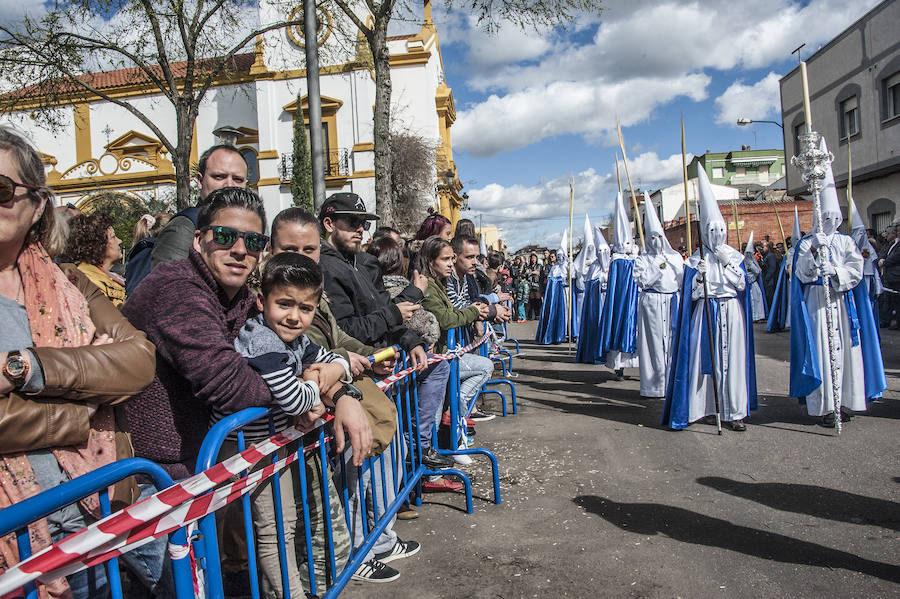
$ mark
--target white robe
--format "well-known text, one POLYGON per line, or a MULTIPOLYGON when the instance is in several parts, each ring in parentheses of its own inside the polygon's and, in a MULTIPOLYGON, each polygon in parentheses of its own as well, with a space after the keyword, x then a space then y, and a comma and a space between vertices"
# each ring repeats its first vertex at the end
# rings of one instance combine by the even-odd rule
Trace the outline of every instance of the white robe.
POLYGON ((756 260, 745 256, 744 264, 747 270, 747 281, 750 286, 752 313, 752 318, 753 322, 765 319, 765 312, 763 300, 762 291, 757 282, 762 270, 756 260))
MULTIPOLYGON (((721 417, 724 422, 747 418, 749 406, 746 378, 746 331, 743 305, 737 297, 738 292, 745 290, 747 282, 741 266, 743 255, 730 247, 731 257, 726 265, 721 264, 711 252, 705 252, 709 268, 707 275, 710 302, 717 302, 719 314, 716 327, 712 330, 714 352, 713 367, 716 373, 721 417)), ((701 373, 701 330, 704 307, 704 287, 699 273, 693 280, 691 292, 694 303, 691 319, 691 339, 698 340, 690 348, 690 377, 689 388, 691 392, 689 419, 690 423, 716 413, 712 377, 701 373)), ((695 269, 699 260, 699 250, 688 261, 687 265, 695 269)))
POLYGON ((640 395, 647 397, 664 397, 672 350, 672 325, 671 318, 672 302, 678 302, 678 293, 683 277, 684 262, 678 254, 669 252, 655 255, 643 254, 635 260, 633 276, 641 292, 638 301, 637 344, 640 373, 640 395))
MULTIPOLYGON (((627 368, 638 368, 638 354, 620 352, 617 350, 608 350, 605 365, 612 370, 617 370, 627 368)), ((611 258, 611 262, 618 259, 635 260, 635 254, 627 253, 614 252, 611 258)), ((608 271, 607 273, 607 281, 608 279, 608 271)))
MULTIPOLYGON (((862 281, 864 265, 862 256, 853 240, 844 234, 834 234, 829 244, 829 259, 838 273, 831 277, 831 297, 835 319, 835 377, 838 382, 838 397, 842 405, 851 410, 862 411, 866 409, 862 354, 861 347, 852 345, 848 315, 844 295, 862 281)), ((806 398, 808 415, 822 416, 834 410, 830 362, 829 357, 825 291, 823 285, 807 285, 804 290, 804 296, 811 320, 810 324, 819 359, 823 383, 806 398)), ((801 283, 808 284, 819 280, 819 270, 816 259, 812 256, 810 239, 806 238, 797 245, 797 255, 795 274, 801 283)))

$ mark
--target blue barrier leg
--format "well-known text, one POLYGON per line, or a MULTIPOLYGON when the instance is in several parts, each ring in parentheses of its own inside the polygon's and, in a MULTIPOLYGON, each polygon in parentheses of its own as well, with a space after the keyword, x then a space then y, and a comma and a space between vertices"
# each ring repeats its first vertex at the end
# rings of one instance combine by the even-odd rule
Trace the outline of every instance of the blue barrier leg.
MULTIPOLYGON (((248 566, 250 583, 251 599, 257 599, 260 597, 258 572, 256 557, 253 525, 250 498, 250 494, 245 494, 241 497, 242 517, 247 547, 248 566)), ((243 431, 238 431, 238 451, 242 453, 246 448, 243 431)), ((240 476, 245 477, 248 475, 248 471, 243 471, 240 476)))
MULTIPOLYGON (((107 579, 109 586, 112 599, 121 599, 122 595, 121 579, 118 558, 112 558, 105 563, 107 579)), ((99 493, 99 499, 101 511, 101 517, 107 516, 112 512, 107 488, 99 493)))
POLYGON ((501 391, 493 389, 482 389, 479 393, 479 395, 496 394, 500 396, 501 402, 502 416, 505 417, 507 416, 507 412, 506 397, 501 391))

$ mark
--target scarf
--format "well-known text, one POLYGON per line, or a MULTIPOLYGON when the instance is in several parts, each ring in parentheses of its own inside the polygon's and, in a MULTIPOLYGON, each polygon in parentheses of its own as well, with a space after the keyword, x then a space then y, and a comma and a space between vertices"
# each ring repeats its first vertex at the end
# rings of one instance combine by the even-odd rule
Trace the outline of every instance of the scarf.
MULTIPOLYGON (((87 301, 78 289, 54 263, 39 243, 33 243, 24 248, 16 261, 24 292, 24 299, 33 341, 35 347, 79 347, 91 344, 96 330, 90 316, 87 301)), ((92 418, 89 438, 79 446, 56 448, 51 450, 63 471, 72 479, 94 470, 115 460, 115 435, 112 409, 101 405, 92 418)), ((25 453, 0 455, 0 510, 42 492, 25 453)), ((52 543, 46 519, 42 519, 28 526, 33 554, 52 543)), ((0 545, 0 573, 19 560, 14 535, 8 535, 0 545)), ((71 591, 63 578, 39 587, 40 598, 71 597, 71 591)), ((93 517, 99 517, 99 496, 95 494, 81 500, 82 505, 93 517)))

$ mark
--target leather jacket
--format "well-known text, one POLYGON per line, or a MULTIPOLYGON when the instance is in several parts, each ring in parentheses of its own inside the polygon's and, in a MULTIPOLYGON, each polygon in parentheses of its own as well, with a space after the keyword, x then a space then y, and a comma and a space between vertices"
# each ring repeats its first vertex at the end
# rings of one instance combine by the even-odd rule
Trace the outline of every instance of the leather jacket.
MULTIPOLYGON (((0 395, 0 454, 76 445, 87 441, 90 430, 88 403, 114 405, 124 402, 140 391, 152 381, 155 373, 155 349, 142 332, 134 328, 97 287, 72 264, 59 265, 87 300, 91 318, 99 335, 105 333, 115 341, 108 345, 71 348, 30 348, 40 363, 46 385, 40 392, 30 395, 15 393, 0 395)), ((117 459, 131 457, 132 453, 127 437, 127 423, 121 410, 116 410, 117 440, 117 459)))

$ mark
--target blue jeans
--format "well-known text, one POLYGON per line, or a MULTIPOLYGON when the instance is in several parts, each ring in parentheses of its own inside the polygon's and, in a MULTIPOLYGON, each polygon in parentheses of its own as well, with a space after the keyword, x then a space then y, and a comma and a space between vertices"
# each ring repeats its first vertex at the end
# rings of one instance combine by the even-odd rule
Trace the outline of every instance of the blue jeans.
POLYGON ((517 302, 517 320, 526 320, 525 302, 519 301, 521 302, 517 302))
MULTIPOLYGON (((171 561, 167 552, 168 536, 164 536, 131 551, 119 557, 120 562, 141 583, 133 585, 127 595, 129 598, 138 597, 175 598, 175 592, 171 561)), ((71 588, 74 599, 90 599, 94 597, 108 595, 108 584, 105 566, 99 565, 68 576, 67 581, 71 588)), ((86 525, 82 517, 80 524, 76 521, 71 521, 61 530, 53 536, 54 542, 82 528, 86 525)), ((157 492, 156 488, 152 483, 140 484, 141 493, 139 499, 143 499, 157 492)))
MULTIPOLYGON (((354 550, 358 549, 365 541, 367 534, 384 515, 386 508, 396 499, 396 490, 402 482, 404 444, 400 435, 395 435, 394 439, 384 452, 371 460, 372 469, 366 469, 362 476, 363 497, 361 493, 359 478, 362 470, 352 464, 352 448, 348 448, 337 460, 344 459, 348 494, 346 509, 350 522, 350 532, 354 550), (382 459, 384 476, 382 476, 382 459), (365 523, 363 518, 365 512, 365 523)), ((363 560, 364 562, 373 558, 375 554, 386 552, 393 548, 397 541, 397 535, 392 528, 397 516, 393 516, 363 560)), ((342 484, 340 466, 334 468, 334 482, 339 489, 342 484)))
POLYGON ((460 356, 459 361, 459 376, 460 380, 459 391, 459 405, 460 417, 468 416, 474 406, 474 400, 484 384, 488 381, 494 369, 494 362, 488 358, 472 353, 467 353, 460 356))
POLYGON ((437 417, 441 412, 450 372, 449 363, 444 360, 431 365, 417 379, 418 414, 419 424, 418 435, 423 451, 432 447, 432 430, 437 417))

